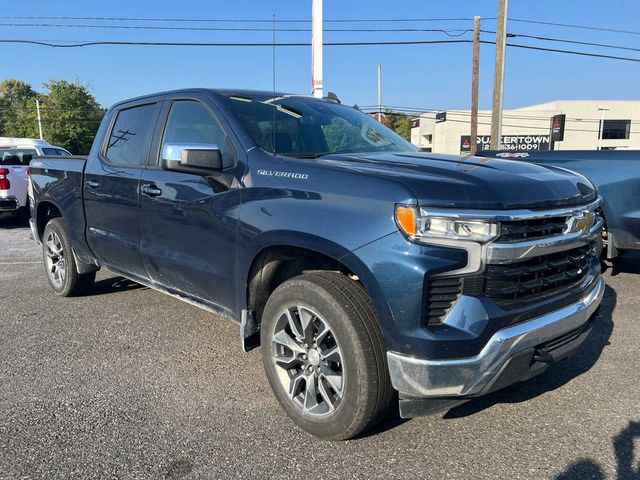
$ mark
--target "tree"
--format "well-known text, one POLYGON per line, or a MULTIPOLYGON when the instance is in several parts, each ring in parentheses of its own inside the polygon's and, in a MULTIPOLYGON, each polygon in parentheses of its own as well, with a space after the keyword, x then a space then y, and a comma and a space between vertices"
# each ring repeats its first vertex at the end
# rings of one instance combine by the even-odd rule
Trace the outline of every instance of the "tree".
POLYGON ((86 154, 89 150, 98 127, 105 111, 85 86, 77 82, 72 83, 65 80, 52 80, 43 84, 44 93, 36 93, 29 84, 19 80, 10 79, 0 82, 0 136, 39 138, 36 104, 36 96, 40 102, 44 138, 52 144, 59 145, 76 154, 86 154))
POLYGON ((36 93, 29 84, 20 80, 12 79, 6 79, 0 82, 0 136, 24 137, 28 136, 29 126, 28 112, 30 100, 35 99, 36 93))
MULTIPOLYGON (((65 80, 52 80, 43 84, 45 92, 40 98, 44 136, 50 143, 62 146, 75 154, 88 154, 101 120, 106 110, 101 107, 87 87, 77 82, 71 83, 65 80)), ((35 100, 31 100, 33 107, 31 111, 33 117, 35 114, 35 100)), ((37 130, 37 121, 35 126, 37 130)))
POLYGON ((398 112, 394 112, 389 110, 383 113, 382 123, 386 125, 389 128, 395 131, 397 134, 410 141, 411 137, 411 117, 403 113, 398 112))

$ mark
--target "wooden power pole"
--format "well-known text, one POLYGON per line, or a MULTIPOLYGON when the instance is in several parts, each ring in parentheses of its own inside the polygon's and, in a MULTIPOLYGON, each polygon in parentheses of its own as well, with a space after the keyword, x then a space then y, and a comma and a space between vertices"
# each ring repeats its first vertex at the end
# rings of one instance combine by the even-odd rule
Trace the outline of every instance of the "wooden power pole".
POLYGON ((473 46, 472 69, 471 112, 470 154, 475 155, 477 151, 478 119, 478 88, 479 66, 480 28, 480 16, 474 16, 473 23, 473 46))
POLYGON ((502 117, 503 101, 504 79, 505 51, 508 4, 508 0, 499 0, 499 6, 497 19, 495 59, 492 112, 491 129, 491 142, 490 146, 491 150, 498 150, 500 147, 500 143, 502 131, 502 117))

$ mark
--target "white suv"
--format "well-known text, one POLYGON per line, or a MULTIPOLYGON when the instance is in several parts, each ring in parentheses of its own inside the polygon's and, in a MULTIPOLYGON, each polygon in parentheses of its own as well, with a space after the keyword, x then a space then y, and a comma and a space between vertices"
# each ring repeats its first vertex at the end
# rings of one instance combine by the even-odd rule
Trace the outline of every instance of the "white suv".
POLYGON ((0 137, 0 212, 15 212, 24 207, 28 207, 28 188, 29 172, 28 165, 34 155, 58 155, 71 156, 69 152, 61 147, 54 146, 43 140, 24 138, 0 137))

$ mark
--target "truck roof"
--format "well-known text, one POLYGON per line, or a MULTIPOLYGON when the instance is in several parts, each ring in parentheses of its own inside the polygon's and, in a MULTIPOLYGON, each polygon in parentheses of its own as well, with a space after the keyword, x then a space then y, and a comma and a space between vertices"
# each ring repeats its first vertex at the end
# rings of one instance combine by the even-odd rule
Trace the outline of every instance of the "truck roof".
POLYGON ((265 90, 237 89, 218 88, 189 88, 172 90, 152 93, 137 97, 122 100, 112 105, 111 108, 119 105, 155 97, 167 95, 167 96, 191 93, 212 93, 217 95, 246 97, 255 96, 274 96, 278 97, 283 96, 301 96, 311 98, 316 98, 309 95, 299 94, 288 92, 265 90))

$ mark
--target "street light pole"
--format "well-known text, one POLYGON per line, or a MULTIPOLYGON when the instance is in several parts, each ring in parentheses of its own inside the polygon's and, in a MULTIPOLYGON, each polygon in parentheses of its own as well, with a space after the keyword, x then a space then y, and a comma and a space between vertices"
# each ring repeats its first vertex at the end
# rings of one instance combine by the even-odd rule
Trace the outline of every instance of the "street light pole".
POLYGON ((508 18, 508 0, 499 0, 499 6, 497 19, 496 40, 495 65, 494 72, 493 98, 491 128, 491 141, 490 148, 497 151, 500 147, 502 130, 503 99, 505 54, 507 18, 508 18))
POLYGON ((610 109, 608 108, 598 108, 598 109, 601 113, 601 117, 598 134, 598 139, 597 150, 601 150, 602 148, 602 139, 604 131, 605 112, 606 112, 610 109))
POLYGON ((323 11, 322 0, 312 0, 312 91, 314 97, 323 98, 323 11))
POLYGON ((43 137, 43 133, 41 115, 39 100, 36 98, 35 100, 37 113, 37 117, 39 132, 39 137, 42 141, 43 137))
POLYGON ((382 120, 382 114, 381 116, 382 105, 381 100, 382 102, 382 98, 381 75, 381 64, 378 64, 377 73, 377 119, 380 123, 382 120))

